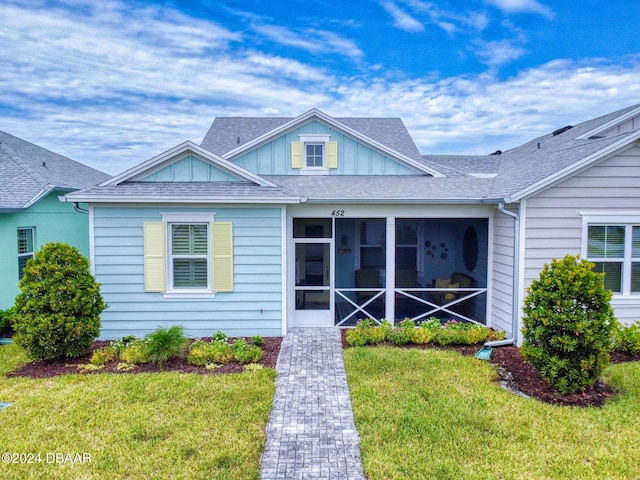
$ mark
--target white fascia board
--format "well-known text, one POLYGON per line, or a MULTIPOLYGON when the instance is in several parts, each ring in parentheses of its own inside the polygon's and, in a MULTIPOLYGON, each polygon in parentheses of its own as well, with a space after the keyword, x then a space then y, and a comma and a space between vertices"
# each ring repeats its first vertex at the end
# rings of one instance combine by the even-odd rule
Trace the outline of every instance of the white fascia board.
POLYGON ((317 109, 312 109, 307 112, 245 144, 222 155, 226 159, 232 158, 258 146, 283 133, 315 117, 335 128, 342 131, 390 157, 410 166, 417 170, 435 177, 444 177, 445 175, 418 162, 390 148, 351 128, 317 109))
POLYGON ((638 108, 633 109, 625 114, 615 118, 612 120, 604 124, 599 126, 576 138, 579 139, 588 139, 593 136, 595 136, 607 130, 636 116, 640 114, 640 107, 636 107, 638 108))
POLYGON ((565 180, 597 163, 612 157, 632 147, 637 143, 640 138, 640 129, 631 135, 626 136, 617 142, 613 143, 602 149, 560 170, 538 182, 535 183, 517 192, 508 198, 508 203, 516 202, 524 198, 530 197, 556 184, 565 180))
POLYGON ((151 172, 154 168, 162 166, 166 162, 171 160, 178 155, 190 152, 200 156, 213 165, 231 174, 252 182, 261 186, 275 187, 276 185, 269 181, 205 149, 190 141, 186 141, 110 179, 100 184, 99 186, 113 186, 151 172))
POLYGON ((131 204, 154 204, 161 203, 165 204, 169 203, 176 204, 192 204, 194 203, 203 204, 294 204, 301 203, 301 197, 290 196, 282 197, 246 196, 241 197, 219 196, 187 196, 183 197, 167 196, 121 196, 97 195, 83 196, 81 194, 73 197, 66 196, 64 197, 67 202, 79 202, 95 204, 101 203, 120 204, 126 203, 131 204))

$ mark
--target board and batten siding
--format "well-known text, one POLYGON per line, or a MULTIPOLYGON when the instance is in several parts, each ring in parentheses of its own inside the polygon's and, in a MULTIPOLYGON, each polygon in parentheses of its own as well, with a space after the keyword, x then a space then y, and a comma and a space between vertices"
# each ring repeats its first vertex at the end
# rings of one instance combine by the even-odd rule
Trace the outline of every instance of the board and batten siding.
POLYGON ((314 121, 308 123, 233 159, 230 160, 241 167, 261 175, 300 175, 300 168, 292 168, 292 142, 298 142, 301 134, 327 134, 337 146, 337 168, 331 168, 330 174, 335 175, 416 175, 416 171, 336 130, 330 128, 320 122, 314 121))
MULTIPOLYGON (((640 147, 635 146, 554 186, 527 200, 526 218, 525 269, 525 287, 538 277, 545 263, 549 263, 553 258, 562 258, 568 254, 580 254, 582 238, 582 218, 579 212, 588 211, 640 211, 640 147)), ((616 296, 612 301, 616 316, 622 322, 628 323, 640 319, 640 296, 616 296)))
POLYGON ((230 336, 250 335, 281 336, 282 308, 281 208, 267 207, 234 208, 227 207, 204 209, 196 207, 118 207, 96 206, 93 210, 95 275, 108 308, 103 313, 100 339, 116 339, 128 335, 143 336, 161 326, 166 327, 179 324, 184 327, 186 335, 192 337, 207 337, 219 330, 230 336), (218 292, 214 298, 164 298, 162 293, 144 292, 143 237, 143 223, 161 221, 161 212, 215 212, 215 221, 233 223, 234 292, 218 292))
MULTIPOLYGON (((514 233, 514 219, 500 212, 496 208, 493 221, 493 256, 490 295, 491 293, 491 310, 488 325, 496 329, 507 332, 508 336, 512 336, 513 296, 514 233)), ((517 206, 507 206, 508 210, 517 212, 517 206)))

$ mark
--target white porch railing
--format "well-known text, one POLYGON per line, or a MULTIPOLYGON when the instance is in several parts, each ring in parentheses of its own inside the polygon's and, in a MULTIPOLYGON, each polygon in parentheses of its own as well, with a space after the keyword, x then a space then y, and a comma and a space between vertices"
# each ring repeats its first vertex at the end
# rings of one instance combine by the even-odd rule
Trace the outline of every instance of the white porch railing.
MULTIPOLYGON (((419 314, 409 318, 416 323, 441 311, 458 319, 478 324, 482 323, 451 308, 456 305, 487 292, 488 288, 394 288, 396 300, 402 296, 419 305, 424 306, 424 310, 419 314), (457 297, 439 306, 434 299, 432 293, 453 293, 457 297)), ((354 320, 362 318, 369 318, 380 324, 385 316, 377 314, 371 308, 376 300, 385 298, 386 288, 340 288, 335 290, 336 305, 339 298, 355 309, 342 318, 335 322, 335 326, 342 326, 350 320, 354 320), (360 305, 349 296, 349 293, 366 292, 373 295, 360 305)))

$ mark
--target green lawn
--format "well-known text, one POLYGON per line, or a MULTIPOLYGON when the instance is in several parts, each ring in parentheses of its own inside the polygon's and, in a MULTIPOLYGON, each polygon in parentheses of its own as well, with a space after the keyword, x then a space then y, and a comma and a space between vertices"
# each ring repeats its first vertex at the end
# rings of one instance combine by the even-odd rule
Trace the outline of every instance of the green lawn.
MULTIPOLYGON (((3 456, 0 465, 0 478, 5 479, 206 479, 259 479, 259 460, 264 446, 266 426, 274 392, 275 371, 266 369, 260 371, 218 376, 174 373, 70 375, 40 380, 0 377, 0 401, 14 401, 14 405, 0 411, 0 454, 7 452, 34 455, 15 460, 34 460, 31 464, 6 463, 8 457, 3 456), (85 463, 54 463, 66 459, 85 460, 85 463), (60 457, 55 453, 72 455, 60 457)), ((17 346, 0 346, 0 376, 26 360, 17 346)))
POLYGON ((635 479, 640 477, 640 362, 612 365, 606 371, 607 381, 621 392, 601 409, 552 406, 506 392, 493 382, 495 371, 489 363, 448 351, 365 347, 347 349, 344 353, 357 428, 360 435, 365 472, 369 480, 386 479, 635 479))

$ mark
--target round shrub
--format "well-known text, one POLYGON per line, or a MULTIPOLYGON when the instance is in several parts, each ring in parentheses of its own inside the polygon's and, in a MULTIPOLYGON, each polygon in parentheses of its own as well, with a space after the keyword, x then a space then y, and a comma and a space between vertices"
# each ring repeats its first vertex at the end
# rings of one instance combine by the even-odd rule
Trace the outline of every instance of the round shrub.
POLYGON ((25 265, 24 274, 19 284, 21 292, 16 299, 16 314, 13 318, 13 326, 15 330, 14 342, 25 349, 31 357, 44 360, 79 357, 87 351, 100 332, 100 315, 106 306, 99 291, 99 285, 89 271, 89 261, 74 247, 61 243, 48 243, 25 265))
POLYGON ((524 358, 536 368, 545 379, 565 394, 583 390, 596 381, 608 363, 612 339, 612 329, 616 321, 610 303, 611 291, 605 288, 600 274, 593 271, 593 264, 577 256, 568 256, 545 265, 538 279, 533 281, 528 290, 523 309, 523 345, 521 349, 524 358))

